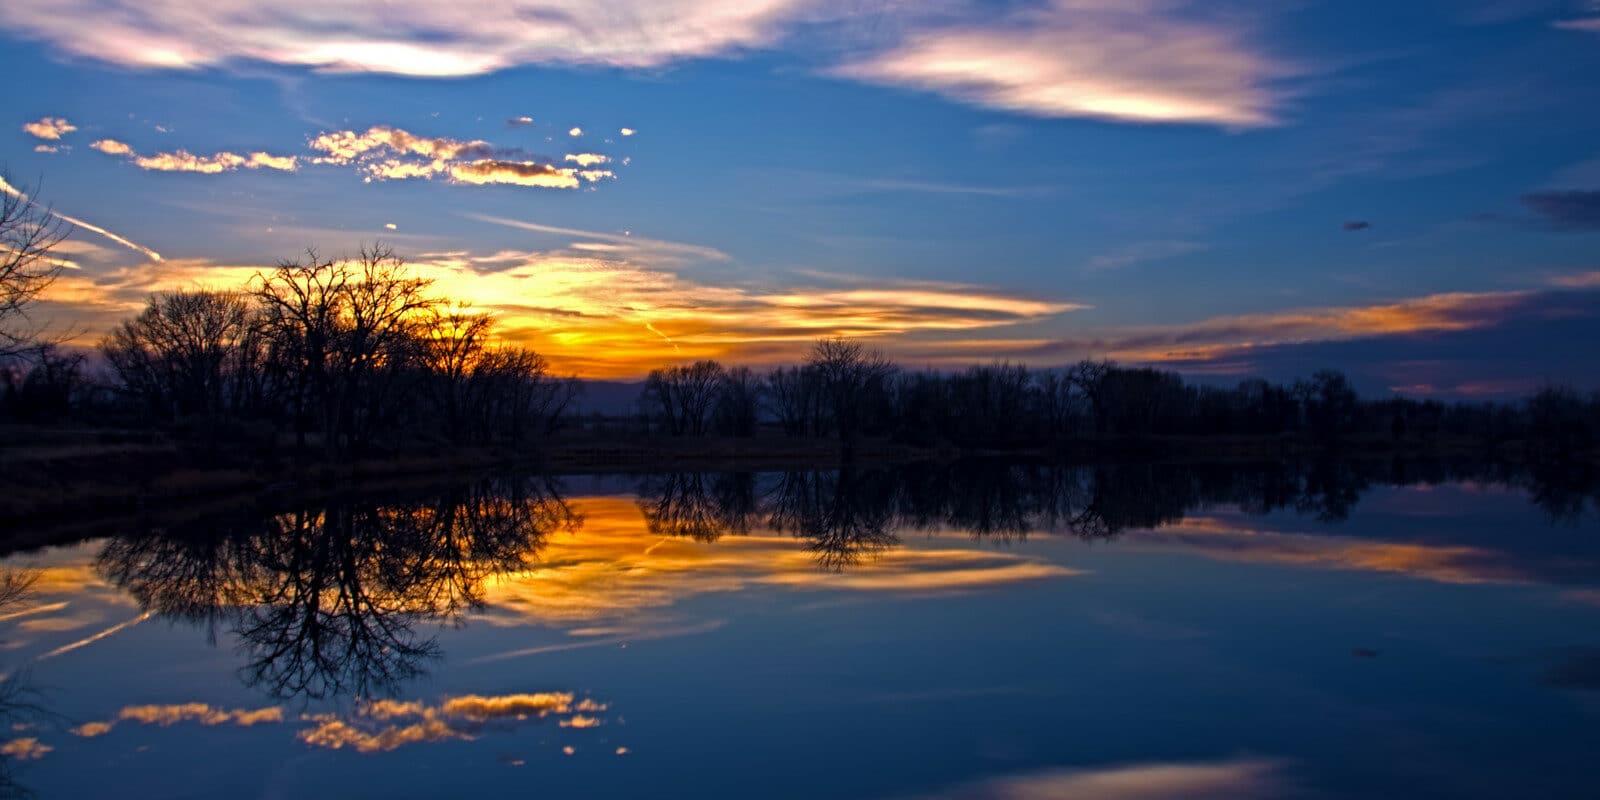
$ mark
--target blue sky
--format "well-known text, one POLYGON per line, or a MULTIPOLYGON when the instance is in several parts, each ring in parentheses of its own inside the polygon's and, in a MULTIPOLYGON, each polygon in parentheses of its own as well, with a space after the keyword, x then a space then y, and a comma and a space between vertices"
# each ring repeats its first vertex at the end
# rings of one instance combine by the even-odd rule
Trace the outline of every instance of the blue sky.
POLYGON ((0 9, 0 35, 18 71, 0 147, 13 186, 37 183, 59 211, 161 254, 161 260, 80 226, 49 310, 92 339, 154 289, 231 284, 308 246, 338 254, 382 238, 445 291, 501 316, 507 336, 528 341, 565 370, 625 377, 677 359, 710 356, 759 364, 793 360, 817 335, 862 335, 912 366, 1013 358, 1044 366, 1091 355, 1163 364, 1217 380, 1345 367, 1365 390, 1450 396, 1516 393, 1548 379, 1594 386, 1591 363, 1572 343, 1600 329, 1600 52, 1600 5, 1557 1, 1194 3, 1166 0, 903 4, 820 0, 339 4, 90 0, 13 0, 0 9))

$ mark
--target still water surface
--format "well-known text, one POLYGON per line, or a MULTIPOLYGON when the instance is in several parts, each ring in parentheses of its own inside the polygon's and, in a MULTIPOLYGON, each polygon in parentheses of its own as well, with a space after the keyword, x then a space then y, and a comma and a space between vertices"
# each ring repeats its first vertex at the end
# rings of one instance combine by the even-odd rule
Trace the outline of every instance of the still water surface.
POLYGON ((498 478, 421 490, 313 495, 286 491, 226 512, 151 514, 74 543, 8 554, 2 567, 37 575, 28 597, 0 611, 4 787, 48 797, 647 797, 940 798, 1595 797, 1600 780, 1600 498, 1584 482, 1476 468, 1394 465, 1069 468, 982 463, 876 470, 498 478))

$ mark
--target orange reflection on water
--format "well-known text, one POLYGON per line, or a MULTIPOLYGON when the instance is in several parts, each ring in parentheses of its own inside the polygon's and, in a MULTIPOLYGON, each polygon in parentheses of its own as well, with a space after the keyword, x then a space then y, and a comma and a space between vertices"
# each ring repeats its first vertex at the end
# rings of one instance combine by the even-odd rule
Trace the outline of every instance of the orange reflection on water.
POLYGON ((1246 528, 1212 517, 1192 517, 1160 530, 1131 531, 1127 535, 1130 544, 1191 552, 1221 560, 1404 574, 1437 582, 1463 584, 1497 582, 1522 582, 1533 578, 1493 550, 1469 546, 1387 542, 1301 533, 1289 533, 1246 528))
POLYGON ((1072 576, 1081 573, 1035 557, 978 548, 898 546, 881 551, 842 574, 825 572, 800 540, 766 530, 722 537, 713 543, 649 533, 644 515, 634 500, 614 497, 588 497, 569 501, 585 521, 580 533, 550 537, 538 568, 491 578, 486 589, 487 618, 507 624, 542 623, 573 629, 575 633, 598 635, 625 632, 630 626, 616 627, 645 612, 665 608, 692 596, 735 591, 766 585, 803 589, 916 594, 987 589, 1028 581, 1072 576))

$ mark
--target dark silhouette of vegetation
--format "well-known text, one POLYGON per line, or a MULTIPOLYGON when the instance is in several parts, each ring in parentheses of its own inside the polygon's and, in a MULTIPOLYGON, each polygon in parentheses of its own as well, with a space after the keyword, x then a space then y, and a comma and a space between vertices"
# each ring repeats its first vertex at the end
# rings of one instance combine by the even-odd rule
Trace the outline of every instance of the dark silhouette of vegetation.
POLYGON ((757 436, 765 425, 788 437, 837 440, 847 447, 867 436, 920 447, 943 446, 971 449, 1031 448, 1074 441, 1172 437, 1293 437, 1322 448, 1336 448, 1357 439, 1366 447, 1429 447, 1445 440, 1491 448, 1521 440, 1537 457, 1572 458, 1591 452, 1600 441, 1600 392, 1586 397, 1567 387, 1547 387, 1522 403, 1453 403, 1405 398, 1361 400, 1344 373, 1326 369, 1286 386, 1252 378, 1230 388, 1188 383, 1175 373, 1090 359, 1061 369, 1036 369, 1004 362, 945 372, 903 370, 855 341, 829 339, 818 342, 801 365, 772 368, 758 381, 744 368, 728 369, 711 360, 653 371, 639 401, 652 431, 673 436, 757 436))
POLYGON ((82 379, 83 359, 43 351, 30 370, 0 373, 0 399, 11 416, 29 421, 64 415, 75 404, 91 408, 94 417, 203 433, 210 443, 229 437, 271 448, 279 434, 292 435, 297 452, 318 448, 326 458, 340 460, 410 442, 523 443, 556 431, 580 387, 576 381, 552 376, 545 360, 530 349, 496 342, 492 319, 431 296, 429 282, 409 275, 394 252, 381 246, 363 250, 353 259, 324 259, 313 251, 256 276, 246 291, 184 290, 154 294, 141 314, 120 324, 98 347, 111 379, 95 392, 82 379))
POLYGON ((31 318, 30 307, 56 279, 67 262, 52 256, 52 252, 71 232, 71 226, 33 198, 30 186, 12 187, 9 174, 0 169, 0 362, 34 354, 43 346, 50 344, 43 326, 31 318))

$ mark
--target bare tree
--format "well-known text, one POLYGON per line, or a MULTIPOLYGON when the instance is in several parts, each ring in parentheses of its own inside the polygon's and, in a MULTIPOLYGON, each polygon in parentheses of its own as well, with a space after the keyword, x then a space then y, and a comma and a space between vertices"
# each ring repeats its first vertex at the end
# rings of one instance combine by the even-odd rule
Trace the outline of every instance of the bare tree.
POLYGON ((808 355, 807 366, 816 371, 824 402, 832 414, 834 424, 842 441, 849 446, 859 434, 864 416, 863 411, 871 407, 875 395, 883 396, 886 382, 896 372, 896 367, 878 351, 869 349, 858 341, 842 338, 820 340, 808 355))
POLYGON ((681 365, 652 371, 647 379, 641 399, 646 408, 657 413, 667 431, 673 436, 692 435, 704 435, 725 376, 725 369, 714 360, 703 360, 687 365, 681 365))
POLYGON ((303 446, 307 428, 314 416, 329 452, 345 451, 362 442, 379 426, 406 373, 400 368, 419 359, 420 334, 438 302, 425 294, 431 282, 405 274, 404 263, 390 248, 379 245, 362 249, 355 260, 322 260, 315 251, 307 251, 305 261, 283 261, 272 274, 258 274, 253 292, 263 310, 263 322, 269 341, 269 363, 285 380, 300 442, 303 446))
POLYGON ((237 292, 197 290, 153 294, 141 315, 120 325, 100 343, 100 351, 129 392, 140 398, 150 409, 168 417, 195 414, 213 415, 236 410, 248 404, 260 351, 253 309, 247 296, 237 292))
POLYGON ((65 263, 50 254, 71 232, 71 227, 52 212, 48 206, 41 205, 28 193, 28 187, 14 188, 5 175, 0 172, 0 358, 26 355, 37 351, 44 337, 44 328, 30 320, 28 308, 57 278, 65 263))
POLYGON ((741 366, 727 369, 718 388, 713 414, 714 429, 721 435, 745 437, 753 436, 758 422, 762 384, 750 368, 741 366))
POLYGON ((767 373, 763 393, 773 414, 778 420, 785 434, 789 436, 823 436, 825 419, 820 412, 821 399, 819 385, 815 370, 809 367, 783 367, 779 366, 767 373))

